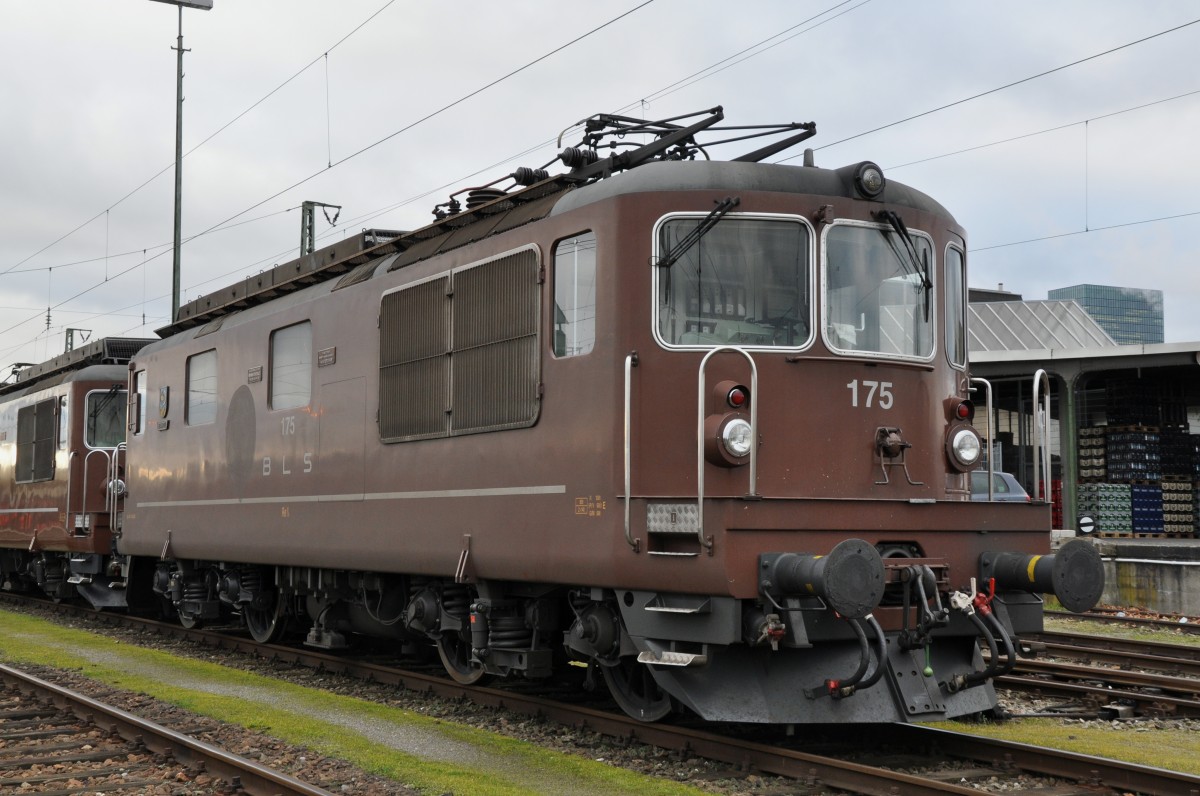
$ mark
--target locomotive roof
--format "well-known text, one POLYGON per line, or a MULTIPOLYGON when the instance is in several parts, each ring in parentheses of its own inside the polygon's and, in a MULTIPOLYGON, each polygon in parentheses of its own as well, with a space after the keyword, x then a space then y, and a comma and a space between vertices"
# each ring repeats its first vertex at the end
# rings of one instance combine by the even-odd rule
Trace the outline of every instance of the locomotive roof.
POLYGON ((107 337, 96 340, 36 365, 32 365, 18 372, 14 383, 0 385, 0 395, 6 395, 28 387, 46 384, 49 378, 58 374, 67 374, 67 377, 51 383, 74 380, 70 374, 98 365, 126 365, 138 351, 154 340, 146 338, 107 337))
POLYGON ((126 365, 108 364, 91 364, 72 370, 61 370, 36 380, 4 385, 0 390, 0 402, 6 402, 53 387, 66 383, 93 381, 97 382, 126 383, 128 372, 126 365))
MULTIPOLYGON (((859 164, 853 164, 834 170, 805 166, 733 161, 650 162, 641 167, 580 188, 569 193, 557 202, 552 214, 562 213, 619 195, 646 192, 707 190, 734 191, 763 191, 858 198, 852 185, 853 173, 859 164)), ((900 205, 953 219, 943 206, 927 195, 908 186, 889 179, 882 193, 875 201, 900 205)))
MULTIPOLYGON (((724 113, 720 107, 653 122, 602 113, 579 123, 585 131, 579 147, 566 147, 558 157, 571 171, 551 177, 544 169, 521 168, 483 187, 460 190, 435 209, 436 222, 409 232, 369 230, 201 297, 181 307, 177 319, 157 331, 162 338, 199 327, 198 334, 217 329, 226 317, 264 303, 289 302, 288 294, 324 282, 324 290, 336 290, 551 215, 555 215, 616 196, 646 192, 703 190, 780 192, 861 199, 854 187, 855 164, 834 170, 761 162, 815 134, 814 122, 744 127, 718 127, 724 113), (787 133, 788 137, 728 161, 694 160, 709 146, 787 133), (701 143, 695 137, 701 132, 738 133, 732 137, 701 143), (628 136, 650 136, 650 142, 629 149, 628 136), (507 191, 493 186, 509 177, 518 184, 507 191), (467 194, 465 211, 456 197, 467 194), (613 153, 603 158, 605 148, 613 153)), ((901 183, 889 181, 875 201, 891 203, 952 218, 934 199, 901 183)))

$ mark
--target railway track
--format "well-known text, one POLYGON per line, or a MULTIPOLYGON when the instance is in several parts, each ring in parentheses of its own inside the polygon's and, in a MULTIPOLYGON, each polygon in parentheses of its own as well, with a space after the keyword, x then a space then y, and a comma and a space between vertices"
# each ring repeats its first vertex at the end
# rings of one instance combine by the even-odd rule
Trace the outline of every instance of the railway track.
POLYGON ((154 787, 186 781, 199 792, 277 796, 334 796, 330 792, 188 736, 8 666, 0 665, 0 680, 5 686, 0 698, 0 792, 30 794, 148 792, 154 787))
POLYGON ((1045 632, 1021 639, 1023 644, 1033 647, 1044 658, 1021 657, 1011 674, 995 679, 997 686, 1041 696, 1070 700, 1077 704, 1076 710, 1105 718, 1200 717, 1200 648, 1154 642, 1127 640, 1081 634, 1045 632))
POLYGON ((1170 630, 1187 635, 1200 635, 1200 622, 1182 622, 1177 619, 1143 618, 1128 616, 1118 616, 1116 612, 1105 611, 1101 612, 1094 611, 1082 614, 1076 614, 1064 611, 1052 610, 1047 610, 1043 613, 1048 617, 1076 620, 1082 622, 1093 622, 1105 624, 1121 624, 1150 629, 1170 630))
MULTIPOLYGON (((744 772, 782 776, 795 780, 801 793, 827 793, 829 789, 868 794, 978 794, 981 790, 968 783, 997 779, 1004 781, 1021 776, 1054 778, 1060 793, 1074 792, 1060 780, 1077 783, 1091 793, 1181 794, 1200 793, 1200 777, 1088 756, 917 726, 887 725, 873 744, 890 752, 885 758, 842 753, 816 754, 813 740, 801 738, 792 744, 758 740, 758 728, 743 729, 747 737, 732 737, 739 732, 639 722, 620 714, 515 691, 457 684, 443 677, 325 653, 279 645, 261 645, 239 635, 209 630, 187 630, 176 625, 152 622, 80 609, 79 613, 108 624, 132 625, 174 638, 187 638, 209 647, 253 654, 270 660, 306 666, 446 698, 466 700, 618 738, 722 762, 744 772)), ((860 751, 872 745, 863 743, 863 733, 855 727, 853 748, 860 751)), ((65 606, 52 606, 54 611, 65 612, 65 606)))
MULTIPOLYGON (((1063 632, 1043 632, 1024 639, 1050 659, 1021 658, 1011 675, 997 679, 997 685, 1024 692, 1073 700, 1081 704, 1083 709, 1105 718, 1160 717, 1200 717, 1200 647, 1063 632)), ((1189 627, 1164 620, 1151 620, 1154 627, 1189 627)), ((1107 621, 1109 614, 1098 614, 1100 621, 1107 621)))
POLYGON ((1087 706, 1098 716, 1108 718, 1151 717, 1200 718, 1200 681, 1114 669, 1083 666, 1051 661, 1021 660, 1012 674, 995 678, 995 685, 1041 696, 1076 700, 1087 706))
POLYGON ((1200 647, 1191 647, 1159 642, 1137 641, 1101 636, 1047 631, 1039 634, 1031 635, 1028 640, 1040 643, 1044 654, 1060 659, 1071 660, 1087 664, 1097 664, 1157 672, 1176 676, 1200 678, 1200 647))

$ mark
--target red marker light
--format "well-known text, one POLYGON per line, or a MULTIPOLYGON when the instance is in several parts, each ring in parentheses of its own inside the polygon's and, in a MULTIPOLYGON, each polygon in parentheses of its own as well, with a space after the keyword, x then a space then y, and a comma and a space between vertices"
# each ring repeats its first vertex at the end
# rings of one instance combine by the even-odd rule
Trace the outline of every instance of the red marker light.
POLYGON ((969 401, 963 401, 956 406, 955 413, 958 419, 970 421, 974 415, 974 405, 969 401))
POLYGON ((747 404, 749 397, 745 389, 741 387, 733 387, 727 395, 727 400, 730 406, 734 408, 741 408, 747 404))

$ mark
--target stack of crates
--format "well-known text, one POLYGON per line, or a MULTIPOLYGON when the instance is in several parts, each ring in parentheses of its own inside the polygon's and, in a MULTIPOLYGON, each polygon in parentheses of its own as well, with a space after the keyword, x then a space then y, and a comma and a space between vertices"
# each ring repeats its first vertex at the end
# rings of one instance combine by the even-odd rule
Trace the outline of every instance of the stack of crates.
MULTIPOLYGON (((1050 492, 1052 511, 1052 528, 1060 529, 1064 527, 1063 504, 1063 483, 1061 479, 1052 479, 1050 492)), ((1038 481, 1038 494, 1045 495, 1044 481, 1038 481)))
POLYGON ((1196 507, 1200 507, 1200 479, 1195 482, 1195 488, 1193 495, 1194 536, 1200 537, 1200 511, 1196 511, 1196 507))
POLYGON ((1164 529, 1164 510, 1163 489, 1161 485, 1153 484, 1136 484, 1130 484, 1131 507, 1133 532, 1135 536, 1156 536, 1162 534, 1164 529))
POLYGON ((1138 483, 1159 482, 1162 477, 1160 433, 1157 427, 1141 426, 1109 426, 1105 439, 1107 481, 1122 483, 1138 483))
POLYGON ((1127 537, 1133 533, 1133 521, 1130 484, 1096 483, 1084 483, 1077 486, 1078 497, 1077 502, 1078 516, 1090 516, 1095 522, 1095 530, 1101 536, 1127 537))
POLYGON ((1184 476, 1192 478, 1195 466, 1193 442, 1186 425, 1168 425, 1162 427, 1160 438, 1160 449, 1162 472, 1164 477, 1171 476, 1184 476))
POLYGON ((1193 480, 1187 476, 1165 476, 1162 485, 1164 532, 1173 536, 1191 536, 1195 530, 1194 491, 1193 480))
POLYGON ((1159 383, 1141 379, 1115 379, 1108 382, 1105 387, 1105 398, 1109 425, 1139 425, 1156 426, 1161 422, 1160 407, 1162 396, 1159 383))
POLYGON ((1106 480, 1105 441, 1105 427, 1101 426, 1080 428, 1078 433, 1079 437, 1078 471, 1080 481, 1087 482, 1101 482, 1106 480))
POLYGON ((1194 519, 1193 532, 1196 537, 1200 537, 1200 511, 1195 510, 1200 506, 1200 435, 1192 435, 1190 438, 1192 446, 1193 458, 1193 464, 1192 477, 1195 488, 1193 492, 1193 511, 1194 519))

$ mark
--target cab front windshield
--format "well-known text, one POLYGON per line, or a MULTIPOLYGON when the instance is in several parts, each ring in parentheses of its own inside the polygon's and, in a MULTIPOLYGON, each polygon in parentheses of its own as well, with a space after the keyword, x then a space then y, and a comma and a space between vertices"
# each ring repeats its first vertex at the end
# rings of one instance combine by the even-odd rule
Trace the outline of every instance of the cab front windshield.
POLYGON ((929 358, 933 352, 932 250, 928 239, 914 232, 906 238, 891 228, 838 224, 828 228, 825 238, 825 306, 824 335, 829 346, 839 352, 862 352, 896 357, 929 358))
POLYGON ((702 221, 702 216, 667 220, 660 229, 657 261, 672 263, 658 268, 658 333, 666 345, 797 347, 805 345, 810 338, 809 240, 807 227, 793 220, 726 217, 689 245, 685 241, 702 221))

